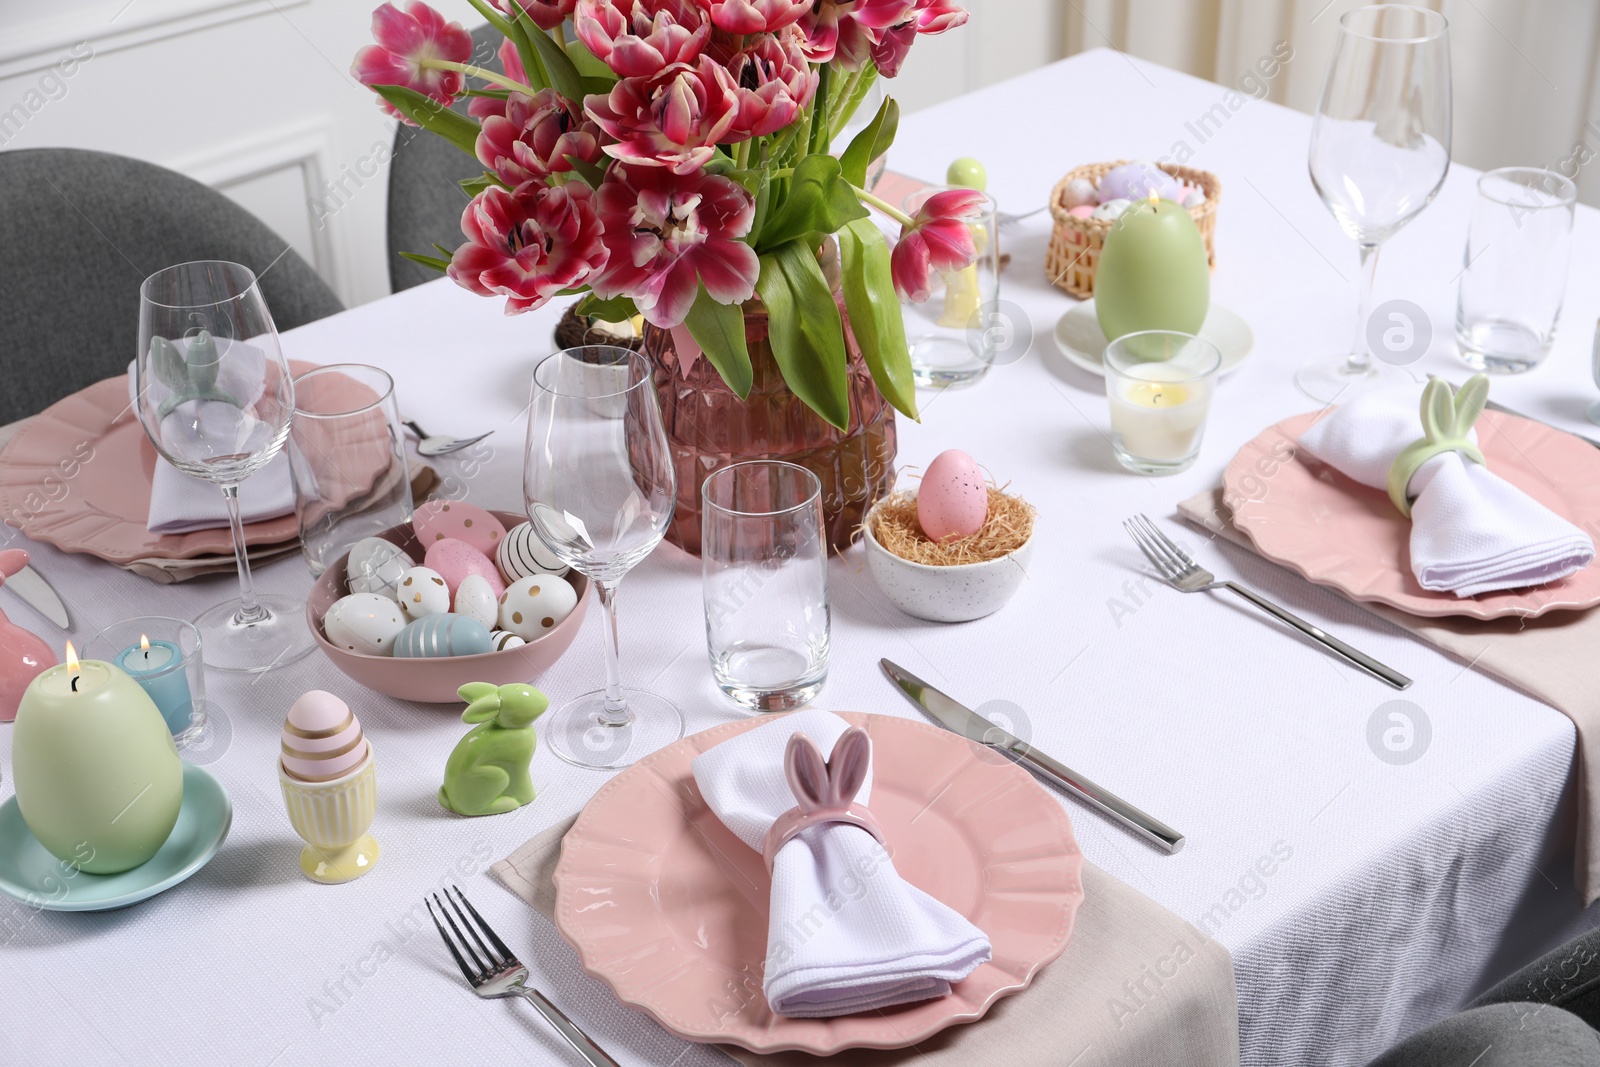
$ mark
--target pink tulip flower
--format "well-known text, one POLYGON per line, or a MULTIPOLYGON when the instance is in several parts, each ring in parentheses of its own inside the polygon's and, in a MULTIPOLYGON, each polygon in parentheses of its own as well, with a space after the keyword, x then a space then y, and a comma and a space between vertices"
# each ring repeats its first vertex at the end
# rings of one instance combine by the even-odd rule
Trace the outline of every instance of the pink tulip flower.
POLYGON ((591 189, 579 181, 556 186, 529 183, 513 191, 491 186, 472 200, 463 213, 461 227, 469 242, 457 248, 446 274, 459 285, 479 295, 505 295, 507 316, 540 308, 560 291, 583 285, 605 264, 608 256, 591 189))
POLYGON ((965 24, 968 18, 966 10, 947 0, 917 0, 914 16, 899 24, 877 33, 876 40, 871 49, 871 57, 880 74, 888 78, 896 77, 911 46, 919 34, 938 34, 965 24))
POLYGON ((811 105, 818 86, 818 75, 811 70, 802 49, 802 38, 798 31, 791 30, 778 34, 762 34, 727 65, 737 88, 739 109, 733 140, 775 133, 793 122, 801 110, 811 105))
MULTIPOLYGON (((502 42, 497 52, 504 74, 511 80, 526 84, 528 80, 518 52, 513 42, 508 39, 502 42)), ((468 112, 471 117, 481 120, 492 115, 504 115, 506 111, 506 100, 489 96, 480 96, 471 98, 468 104, 468 112)), ((490 88, 499 89, 498 85, 490 88)))
MULTIPOLYGON (((458 72, 423 67, 423 62, 429 59, 465 63, 471 58, 472 44, 470 34, 457 22, 446 22, 441 14, 420 0, 411 0, 403 12, 392 3, 384 3, 373 12, 372 31, 377 43, 360 49, 350 69, 353 76, 364 85, 397 85, 412 89, 446 106, 451 105, 464 89, 464 77, 458 72)), ((383 100, 382 108, 409 124, 416 125, 383 100)))
POLYGON ((589 280, 599 296, 629 295, 645 319, 668 330, 683 323, 695 301, 702 282, 712 299, 723 304, 741 303, 752 296, 760 268, 755 251, 741 240, 752 227, 755 203, 748 191, 728 178, 696 172, 680 175, 661 167, 618 164, 595 194, 610 258, 605 268, 589 280))
POLYGON ((713 28, 705 8, 695 0, 579 0, 574 16, 576 37, 597 57, 606 63, 620 77, 654 77, 673 63, 693 63, 705 48, 713 28))
POLYGON ((567 17, 572 15, 577 0, 493 0, 495 6, 513 17, 519 7, 540 29, 549 30, 559 27, 567 17))
POLYGON ((927 198, 910 226, 904 226, 900 237, 891 254, 891 273, 894 286, 903 299, 916 303, 925 302, 931 294, 932 271, 946 273, 963 269, 974 261, 977 255, 970 223, 979 216, 986 202, 985 194, 965 189, 952 189, 936 192, 927 198))
POLYGON ((712 19, 717 27, 727 33, 748 35, 758 33, 769 33, 798 22, 812 6, 813 0, 712 0, 712 19))
POLYGON ((625 78, 607 94, 586 97, 586 111, 616 143, 605 146, 605 153, 627 163, 667 167, 680 175, 692 174, 709 162, 739 116, 739 96, 728 70, 704 54, 694 64, 669 67, 655 78, 625 78))
POLYGON ((816 0, 799 24, 807 35, 806 55, 813 62, 837 62, 844 70, 857 70, 866 63, 880 32, 902 23, 914 17, 916 0, 816 0))
POLYGON ((514 92, 507 98, 504 115, 484 117, 475 148, 478 159, 508 186, 515 187, 529 181, 541 181, 553 173, 572 171, 568 155, 593 164, 602 158, 600 129, 580 113, 574 112, 568 102, 553 89, 544 89, 533 97, 514 92))

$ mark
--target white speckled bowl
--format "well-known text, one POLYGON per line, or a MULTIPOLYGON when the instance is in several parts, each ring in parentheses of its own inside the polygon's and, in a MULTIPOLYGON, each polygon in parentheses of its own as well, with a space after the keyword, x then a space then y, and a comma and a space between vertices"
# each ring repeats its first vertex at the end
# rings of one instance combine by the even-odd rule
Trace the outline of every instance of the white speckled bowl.
POLYGON ((873 535, 877 506, 868 513, 863 527, 868 571, 887 598, 903 611, 915 617, 935 622, 965 622, 988 616, 1004 606, 1026 579, 1038 525, 1025 543, 1014 552, 997 560, 951 566, 932 566, 908 561, 894 554, 878 543, 873 535))

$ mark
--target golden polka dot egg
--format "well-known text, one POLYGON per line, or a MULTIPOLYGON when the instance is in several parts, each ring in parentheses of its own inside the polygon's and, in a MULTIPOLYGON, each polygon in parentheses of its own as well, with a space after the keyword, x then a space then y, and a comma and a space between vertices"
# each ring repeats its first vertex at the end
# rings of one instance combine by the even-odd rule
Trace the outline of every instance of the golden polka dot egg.
POLYGON ((367 592, 347 595, 334 603, 323 617, 323 630, 329 642, 342 649, 368 655, 388 656, 393 654, 395 640, 408 622, 394 600, 380 594, 367 592))
POLYGON ((577 593, 565 578, 549 574, 533 574, 519 579, 510 585, 499 599, 498 617, 499 629, 531 641, 550 631, 576 609, 577 593))
POLYGON ((400 575, 396 585, 398 603, 407 620, 415 620, 431 615, 450 612, 451 594, 445 580, 438 572, 426 567, 411 567, 400 575))

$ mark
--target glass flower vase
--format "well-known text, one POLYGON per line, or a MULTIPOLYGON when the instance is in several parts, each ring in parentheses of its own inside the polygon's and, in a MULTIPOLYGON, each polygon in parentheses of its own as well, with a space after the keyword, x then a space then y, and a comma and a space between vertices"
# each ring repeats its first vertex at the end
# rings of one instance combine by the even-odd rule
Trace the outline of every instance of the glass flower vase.
POLYGON ((747 399, 741 400, 702 355, 685 374, 681 372, 672 332, 646 325, 643 349, 652 362, 654 381, 677 476, 677 504, 665 539, 697 557, 701 552, 701 488, 705 478, 718 469, 748 459, 779 459, 805 467, 821 480, 825 531, 831 548, 841 551, 852 543, 868 509, 892 488, 897 439, 894 412, 877 388, 859 352, 849 357, 850 420, 842 432, 809 408, 786 385, 769 346, 766 311, 753 301, 745 307, 746 338, 753 369, 753 384, 747 399))

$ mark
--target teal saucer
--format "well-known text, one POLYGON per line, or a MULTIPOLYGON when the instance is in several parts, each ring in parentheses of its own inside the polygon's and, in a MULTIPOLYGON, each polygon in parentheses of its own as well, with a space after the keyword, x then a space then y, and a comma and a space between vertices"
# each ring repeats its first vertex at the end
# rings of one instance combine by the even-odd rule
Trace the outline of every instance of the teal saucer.
POLYGON ((102 911, 125 907, 152 897, 192 876, 218 851, 230 830, 232 814, 231 800, 219 781, 202 767, 184 763, 183 796, 178 819, 170 836, 151 860, 131 870, 112 875, 98 875, 74 870, 69 863, 54 856, 34 837, 23 820, 14 795, 0 804, 0 892, 30 907, 54 911, 102 911))

